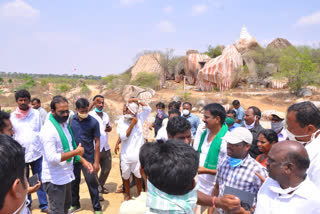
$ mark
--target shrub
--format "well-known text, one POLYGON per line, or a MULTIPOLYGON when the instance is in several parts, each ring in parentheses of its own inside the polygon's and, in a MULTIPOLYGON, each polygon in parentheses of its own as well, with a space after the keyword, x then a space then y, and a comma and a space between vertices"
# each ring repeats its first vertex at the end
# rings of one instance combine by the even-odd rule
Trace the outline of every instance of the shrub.
POLYGON ((130 82, 130 84, 136 85, 140 87, 145 88, 159 89, 159 75, 155 73, 152 73, 143 71, 143 72, 138 73, 133 81, 130 82))
POLYGON ((41 80, 41 86, 47 86, 48 82, 46 79, 42 79, 44 80, 41 80))
POLYGON ((122 93, 123 89, 125 85, 129 84, 129 83, 131 76, 131 68, 128 69, 128 70, 118 75, 113 75, 113 74, 102 78, 102 84, 105 84, 105 88, 108 89, 114 89, 118 91, 120 93, 122 93))
POLYGON ((36 81, 32 79, 29 79, 27 82, 17 87, 16 90, 19 90, 24 89, 28 90, 33 87, 36 86, 36 81))
POLYGON ((69 91, 71 88, 71 86, 67 84, 63 83, 55 87, 62 93, 69 91))
POLYGON ((86 94, 90 91, 88 87, 84 81, 82 84, 81 82, 81 88, 80 92, 84 94, 86 94))
POLYGON ((317 64, 312 62, 308 49, 297 50, 293 47, 288 47, 283 51, 283 55, 280 58, 279 68, 279 72, 275 76, 276 78, 283 77, 287 77, 289 82, 288 83, 289 88, 296 94, 301 88, 310 84, 319 84, 319 74, 317 71, 317 64))

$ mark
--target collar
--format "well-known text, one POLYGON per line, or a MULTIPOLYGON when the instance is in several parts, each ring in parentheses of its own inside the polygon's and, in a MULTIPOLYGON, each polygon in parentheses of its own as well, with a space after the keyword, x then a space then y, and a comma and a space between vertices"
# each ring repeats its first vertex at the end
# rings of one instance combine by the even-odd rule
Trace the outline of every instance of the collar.
MULTIPOLYGON (((299 184, 299 187, 294 191, 291 194, 283 195, 283 198, 290 198, 296 195, 302 197, 306 199, 309 199, 310 197, 310 188, 314 188, 309 184, 313 184, 310 180, 308 176, 306 176, 305 180, 299 184)), ((278 182, 275 180, 269 177, 270 178, 266 178, 270 181, 266 182, 267 185, 268 183, 268 187, 274 187, 281 188, 278 182)), ((270 188, 268 189, 273 192, 270 188)), ((277 196, 280 197, 282 196, 277 196)))
POLYGON ((234 169, 238 167, 247 167, 252 160, 250 159, 254 159, 250 157, 249 152, 246 157, 245 157, 240 165, 234 168, 234 169))

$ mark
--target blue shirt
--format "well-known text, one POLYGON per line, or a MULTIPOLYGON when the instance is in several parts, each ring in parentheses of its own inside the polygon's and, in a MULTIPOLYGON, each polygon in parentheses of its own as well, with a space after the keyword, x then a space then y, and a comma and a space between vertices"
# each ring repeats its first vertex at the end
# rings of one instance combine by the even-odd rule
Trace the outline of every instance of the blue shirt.
POLYGON ((190 122, 191 126, 191 131, 193 136, 197 135, 196 134, 197 129, 200 123, 200 122, 199 118, 195 115, 191 113, 187 116, 187 117, 183 115, 182 116, 184 117, 190 122))
POLYGON ((236 110, 236 120, 241 120, 240 124, 243 124, 244 122, 244 118, 245 112, 243 108, 242 107, 241 105, 238 109, 233 109, 236 110))
POLYGON ((234 129, 238 127, 241 127, 241 125, 237 123, 234 123, 229 129, 230 132, 234 129))
POLYGON ((100 137, 100 130, 99 123, 96 119, 89 115, 88 116, 87 118, 80 121, 77 114, 75 114, 72 120, 71 127, 77 145, 81 144, 84 149, 84 153, 83 157, 88 161, 93 163, 94 161, 95 149, 94 142, 94 138, 96 137, 100 137))

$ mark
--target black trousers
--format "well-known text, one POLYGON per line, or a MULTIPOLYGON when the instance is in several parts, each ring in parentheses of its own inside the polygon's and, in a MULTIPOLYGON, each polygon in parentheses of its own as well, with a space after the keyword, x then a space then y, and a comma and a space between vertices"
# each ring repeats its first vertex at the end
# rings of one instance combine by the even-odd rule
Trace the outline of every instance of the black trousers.
POLYGON ((93 208, 96 211, 101 211, 101 207, 99 199, 99 195, 98 186, 99 186, 97 178, 95 174, 95 173, 90 174, 87 170, 87 169, 83 167, 81 163, 75 163, 74 166, 74 170, 75 180, 71 182, 72 190, 72 206, 80 206, 79 185, 80 185, 81 177, 81 171, 82 171, 85 178, 85 180, 87 184, 91 199, 93 208))

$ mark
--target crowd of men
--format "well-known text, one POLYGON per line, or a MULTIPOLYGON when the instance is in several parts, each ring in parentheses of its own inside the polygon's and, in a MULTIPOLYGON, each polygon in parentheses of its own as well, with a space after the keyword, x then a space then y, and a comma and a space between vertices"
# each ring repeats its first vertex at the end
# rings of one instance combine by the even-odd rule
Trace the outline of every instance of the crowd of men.
MULTIPOLYGON (((121 146, 120 159, 120 168, 123 186, 116 191, 125 193, 124 201, 119 208, 119 214, 150 213, 206 213, 265 214, 296 213, 315 214, 320 213, 320 110, 311 102, 304 102, 291 105, 287 110, 286 114, 274 111, 270 117, 271 129, 264 129, 260 123, 261 111, 257 106, 250 106, 245 110, 237 99, 232 102, 233 109, 226 111, 222 105, 214 102, 204 106, 202 120, 192 112, 192 103, 170 102, 167 113, 165 103, 157 103, 154 123, 148 125, 148 118, 152 110, 149 105, 135 98, 130 98, 123 108, 123 113, 118 121, 116 130, 118 137, 115 149, 116 154, 121 146), (154 140, 150 140, 145 132, 145 127, 154 131, 154 140), (131 198, 130 189, 135 184, 139 197, 131 198)), ((40 211, 56 214, 74 213, 81 210, 79 188, 82 172, 89 191, 94 213, 103 213, 100 202, 109 191, 104 186, 111 169, 112 158, 108 141, 108 135, 113 129, 108 115, 104 110, 104 96, 96 95, 91 102, 85 98, 79 98, 75 104, 75 114, 70 110, 68 100, 62 96, 54 96, 50 104, 51 111, 47 113, 41 106, 41 101, 37 98, 32 98, 27 90, 20 90, 15 93, 17 108, 11 114, 0 111, 0 202, 0 214, 15 213, 30 213, 32 191, 37 193, 40 211), (39 182, 32 182, 30 172, 38 177, 39 182)))

